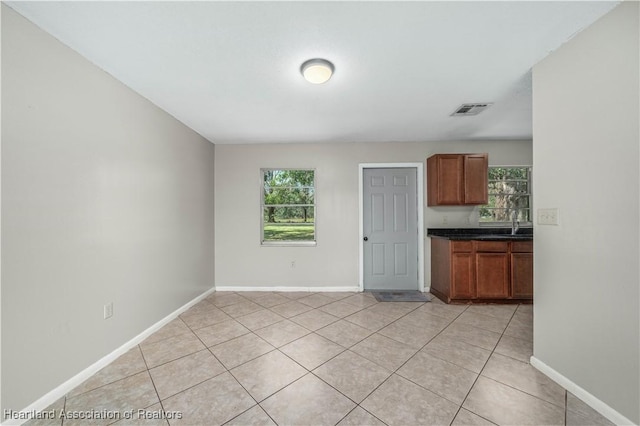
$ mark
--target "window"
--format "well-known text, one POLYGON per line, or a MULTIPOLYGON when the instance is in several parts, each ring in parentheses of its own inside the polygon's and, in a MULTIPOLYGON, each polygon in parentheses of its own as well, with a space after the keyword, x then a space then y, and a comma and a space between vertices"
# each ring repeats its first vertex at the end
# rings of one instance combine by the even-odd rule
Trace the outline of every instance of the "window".
POLYGON ((496 166, 490 166, 488 173, 488 187, 489 203, 480 207, 479 211, 480 221, 481 224, 500 224, 511 223, 513 211, 517 211, 517 220, 522 224, 531 224, 531 167, 522 166, 516 167, 496 166))
POLYGON ((316 240, 315 221, 316 212, 315 195, 315 170, 267 169, 262 169, 262 201, 261 205, 262 217, 262 245, 290 244, 305 245, 314 245, 316 240))

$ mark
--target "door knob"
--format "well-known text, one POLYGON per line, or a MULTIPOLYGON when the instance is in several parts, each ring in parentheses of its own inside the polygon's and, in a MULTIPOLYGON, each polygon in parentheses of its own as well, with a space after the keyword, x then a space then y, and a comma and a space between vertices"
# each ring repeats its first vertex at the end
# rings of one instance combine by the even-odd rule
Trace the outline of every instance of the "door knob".
POLYGON ((368 237, 364 237, 363 239, 364 241, 368 241, 368 237))

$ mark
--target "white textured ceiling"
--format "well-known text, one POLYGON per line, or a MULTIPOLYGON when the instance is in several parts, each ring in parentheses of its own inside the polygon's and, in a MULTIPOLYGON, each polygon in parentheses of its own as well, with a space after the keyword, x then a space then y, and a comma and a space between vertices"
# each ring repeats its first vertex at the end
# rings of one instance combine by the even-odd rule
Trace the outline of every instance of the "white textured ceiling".
POLYGON ((531 139, 531 69, 533 65, 619 3, 610 1, 592 2, 400 2, 388 2, 6 2, 12 8, 214 143, 387 141, 471 140, 478 139, 531 139), (309 85, 298 72, 302 62, 314 57, 326 58, 335 64, 335 76, 325 85, 309 85), (494 106, 474 117, 450 117, 455 107, 468 102, 494 102, 494 106))

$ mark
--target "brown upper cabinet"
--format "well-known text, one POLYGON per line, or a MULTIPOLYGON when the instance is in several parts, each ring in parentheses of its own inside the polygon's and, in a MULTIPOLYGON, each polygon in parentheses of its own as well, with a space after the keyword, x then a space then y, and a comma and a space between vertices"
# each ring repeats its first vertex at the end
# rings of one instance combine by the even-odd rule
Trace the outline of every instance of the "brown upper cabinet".
POLYGON ((480 154, 435 154, 427 159, 427 200, 429 206, 460 205, 479 205, 488 203, 488 153, 480 154))

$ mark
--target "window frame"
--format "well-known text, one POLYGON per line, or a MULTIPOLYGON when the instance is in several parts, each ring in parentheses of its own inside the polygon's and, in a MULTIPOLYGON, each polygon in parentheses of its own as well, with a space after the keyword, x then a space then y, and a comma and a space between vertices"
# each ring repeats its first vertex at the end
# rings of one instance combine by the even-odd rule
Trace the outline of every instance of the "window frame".
MULTIPOLYGON (((529 212, 529 221, 519 221, 519 227, 533 227, 533 217, 534 213, 533 202, 532 172, 533 166, 531 165, 489 165, 488 170, 487 184, 488 198, 492 195, 489 190, 489 186, 492 180, 489 177, 489 170, 493 168, 513 169, 517 168, 521 169, 524 168, 528 169, 527 180, 528 191, 525 195, 529 198, 528 208, 529 212)), ((500 221, 490 222, 482 221, 480 215, 480 209, 489 206, 487 204, 477 206, 478 216, 478 223, 480 227, 512 227, 512 221, 500 221)), ((523 180, 513 180, 516 181, 525 181, 523 180)))
MULTIPOLYGON (((259 215, 260 225, 260 245, 263 247, 313 247, 317 246, 318 235, 317 216, 317 170, 314 168, 291 168, 265 167, 260 169, 259 187, 260 193, 260 201, 259 205, 260 211, 259 215), (269 240, 265 240, 264 229, 264 213, 266 205, 264 198, 264 176, 266 171, 313 171, 313 210, 314 240, 279 240, 273 241, 269 240)), ((309 206, 309 204, 300 205, 292 204, 269 205, 269 206, 282 207, 309 206)))

